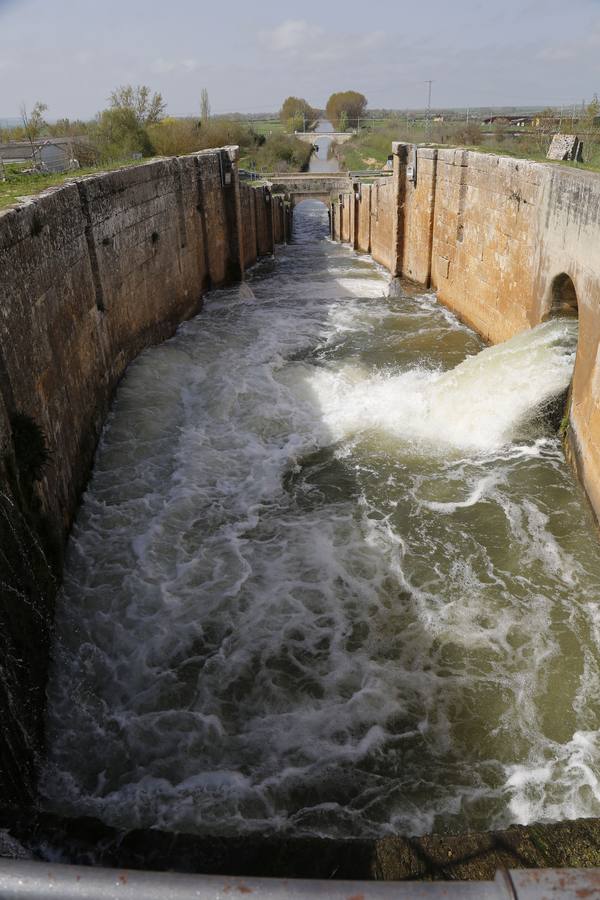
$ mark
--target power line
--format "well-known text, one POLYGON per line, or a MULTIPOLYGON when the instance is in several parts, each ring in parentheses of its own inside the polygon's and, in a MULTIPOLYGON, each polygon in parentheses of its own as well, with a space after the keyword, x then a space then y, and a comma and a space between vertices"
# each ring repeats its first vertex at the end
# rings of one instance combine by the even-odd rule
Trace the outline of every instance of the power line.
POLYGON ((431 103, 432 83, 433 83, 431 79, 425 82, 428 86, 428 97, 427 110, 426 133, 426 137, 429 141, 430 126, 431 122, 431 103))

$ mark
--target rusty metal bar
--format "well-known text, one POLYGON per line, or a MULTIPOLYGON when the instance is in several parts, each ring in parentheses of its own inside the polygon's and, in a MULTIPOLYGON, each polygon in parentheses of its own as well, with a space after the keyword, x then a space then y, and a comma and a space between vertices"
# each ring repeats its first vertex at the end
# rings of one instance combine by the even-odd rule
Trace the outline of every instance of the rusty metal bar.
POLYGON ((52 897, 64 900, 188 900, 231 900, 236 897, 252 896, 259 900, 292 900, 319 897, 329 900, 409 900, 443 900, 544 900, 575 900, 582 897, 600 897, 600 869, 526 869, 499 872, 494 882, 382 882, 247 878, 150 872, 77 866, 18 860, 0 860, 0 900, 47 900, 52 897))
POLYGON ((47 900, 54 897, 63 900, 192 900, 232 900, 236 898, 255 898, 259 900, 303 900, 316 897, 332 900, 376 900, 448 898, 452 900, 512 900, 504 886, 489 882, 374 882, 247 878, 150 872, 65 865, 17 860, 1 860, 0 865, 0 900, 47 900))

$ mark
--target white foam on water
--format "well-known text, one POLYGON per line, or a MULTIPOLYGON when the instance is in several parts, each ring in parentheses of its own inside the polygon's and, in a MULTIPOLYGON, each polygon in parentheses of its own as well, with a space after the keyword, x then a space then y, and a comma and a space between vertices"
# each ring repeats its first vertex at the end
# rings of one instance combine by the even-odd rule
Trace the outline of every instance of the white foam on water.
POLYGON ((600 781, 598 769, 598 758, 600 749, 598 732, 574 732, 571 740, 554 748, 553 758, 541 766, 536 764, 508 766, 506 787, 511 796, 510 807, 514 820, 524 825, 546 819, 559 820, 566 818, 574 819, 580 816, 582 808, 590 808, 590 802, 595 810, 600 806, 600 781), (565 783, 569 786, 565 797, 565 783))
POLYGON ((302 241, 288 247, 276 266, 257 267, 245 285, 211 294, 200 317, 182 326, 174 339, 141 355, 124 377, 102 438, 93 475, 70 540, 49 691, 49 754, 42 785, 52 808, 71 814, 91 814, 122 827, 148 826, 220 834, 258 831, 351 836, 507 825, 511 821, 598 814, 598 699, 590 685, 599 684, 598 545, 557 438, 545 430, 537 410, 569 384, 575 338, 570 324, 555 321, 476 355, 478 340, 431 296, 388 298, 388 280, 378 268, 325 240, 319 209, 303 204, 298 220, 302 241))
POLYGON ((573 367, 578 323, 565 319, 551 321, 501 344, 482 351, 448 372, 439 373, 413 368, 406 372, 369 372, 352 365, 336 371, 322 370, 307 373, 323 407, 323 417, 332 432, 340 438, 350 434, 372 430, 383 431, 406 441, 417 441, 445 451, 450 446, 463 450, 494 450, 511 440, 529 414, 568 387, 573 367))

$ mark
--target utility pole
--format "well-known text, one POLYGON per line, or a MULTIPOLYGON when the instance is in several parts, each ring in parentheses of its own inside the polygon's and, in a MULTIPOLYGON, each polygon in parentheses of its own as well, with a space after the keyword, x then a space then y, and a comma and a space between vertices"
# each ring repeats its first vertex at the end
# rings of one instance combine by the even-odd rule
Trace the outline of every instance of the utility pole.
POLYGON ((467 107, 466 114, 466 121, 467 127, 469 124, 469 119, 470 111, 470 107, 467 107))
POLYGON ((424 83, 428 84, 428 102, 427 107, 426 130, 426 139, 429 140, 430 129, 431 109, 432 80, 428 80, 424 83))

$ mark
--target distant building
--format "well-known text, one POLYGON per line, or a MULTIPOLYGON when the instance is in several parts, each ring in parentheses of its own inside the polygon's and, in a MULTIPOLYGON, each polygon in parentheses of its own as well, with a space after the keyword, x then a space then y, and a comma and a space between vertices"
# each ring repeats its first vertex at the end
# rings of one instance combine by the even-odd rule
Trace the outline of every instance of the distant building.
POLYGON ((96 155, 94 149, 86 140, 79 138, 50 138, 33 142, 33 146, 29 141, 15 141, 0 145, 0 159, 4 164, 19 163, 29 164, 33 168, 37 168, 45 172, 62 172, 77 168, 82 165, 88 165, 94 163, 96 155))
POLYGON ((557 116, 546 116, 541 114, 532 118, 532 123, 535 128, 558 129, 561 122, 561 117, 557 116))
POLYGON ((532 117, 527 115, 514 116, 500 115, 493 115, 483 120, 483 125, 505 125, 511 127, 525 127, 532 123, 532 117))

